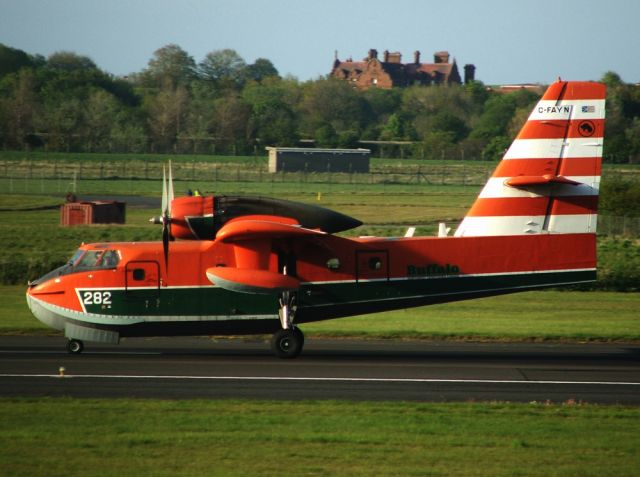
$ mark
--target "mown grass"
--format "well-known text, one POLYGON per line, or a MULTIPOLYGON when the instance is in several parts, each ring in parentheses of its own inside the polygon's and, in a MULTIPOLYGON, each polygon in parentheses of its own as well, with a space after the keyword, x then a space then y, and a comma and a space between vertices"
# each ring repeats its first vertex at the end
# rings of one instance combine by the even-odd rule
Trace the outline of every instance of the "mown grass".
POLYGON ((471 404, 307 402, 110 400, 80 399, 13 399, 0 399, 0 459, 3 476, 141 476, 200 476, 205 475, 238 476, 303 475, 316 476, 456 476, 473 475, 502 476, 636 476, 640 467, 640 436, 635 425, 640 417, 640 409, 618 406, 519 404, 471 404))
MULTIPOLYGON (((307 336, 349 337, 373 339, 384 338, 497 340, 512 341, 548 340, 565 341, 640 341, 640 319, 637 314, 640 307, 640 294, 607 292, 566 292, 545 291, 518 294, 359 316, 301 325, 307 336)), ((26 286, 0 286, 0 334, 50 334, 55 333, 35 319, 27 308, 24 296, 26 286)))
POLYGON ((525 340, 594 341, 640 341, 640 294, 634 293, 557 291, 538 291, 458 302, 361 316, 305 325, 303 329, 312 335, 355 336, 370 338, 419 338, 494 340, 516 341, 525 340))

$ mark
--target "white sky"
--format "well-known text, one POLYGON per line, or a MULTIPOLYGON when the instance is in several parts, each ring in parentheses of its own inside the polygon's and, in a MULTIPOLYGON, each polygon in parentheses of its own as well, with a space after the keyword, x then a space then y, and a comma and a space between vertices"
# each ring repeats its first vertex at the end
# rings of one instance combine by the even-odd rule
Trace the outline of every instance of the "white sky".
POLYGON ((65 50, 88 56, 103 70, 118 75, 141 71, 157 49, 170 43, 177 43, 199 63, 209 51, 225 48, 235 49, 249 64, 261 57, 271 60, 281 75, 292 75, 301 80, 313 79, 330 72, 336 50, 340 59, 365 57, 369 49, 400 51, 406 61, 411 61, 415 50, 421 50, 423 61, 429 61, 435 51, 448 50, 461 67, 468 62, 477 65, 476 78, 488 84, 537 82, 548 83, 559 77, 570 80, 597 80, 608 70, 616 71, 625 82, 640 82, 640 0, 540 0, 529 2, 498 0, 227 0, 0 0, 0 43, 34 54, 48 55, 56 51, 65 50))

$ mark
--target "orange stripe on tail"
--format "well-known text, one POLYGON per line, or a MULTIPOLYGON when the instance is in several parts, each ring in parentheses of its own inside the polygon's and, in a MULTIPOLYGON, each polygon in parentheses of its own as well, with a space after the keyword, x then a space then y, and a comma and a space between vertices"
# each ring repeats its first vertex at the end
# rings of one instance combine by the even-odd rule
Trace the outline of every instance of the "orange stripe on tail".
POLYGON ((595 234, 604 129, 606 87, 602 84, 590 82, 558 82, 550 86, 534 108, 525 124, 455 233, 456 236, 484 236, 550 234, 595 234))

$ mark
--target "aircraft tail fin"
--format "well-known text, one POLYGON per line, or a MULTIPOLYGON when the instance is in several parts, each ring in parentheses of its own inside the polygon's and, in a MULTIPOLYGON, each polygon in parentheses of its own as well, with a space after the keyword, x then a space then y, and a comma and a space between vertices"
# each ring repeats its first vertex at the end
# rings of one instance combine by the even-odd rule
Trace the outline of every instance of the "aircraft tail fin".
POLYGON ((605 109, 605 85, 592 82, 569 82, 559 81, 551 85, 540 100, 457 230, 455 236, 480 236, 586 233, 596 233, 598 195, 601 170, 605 109))

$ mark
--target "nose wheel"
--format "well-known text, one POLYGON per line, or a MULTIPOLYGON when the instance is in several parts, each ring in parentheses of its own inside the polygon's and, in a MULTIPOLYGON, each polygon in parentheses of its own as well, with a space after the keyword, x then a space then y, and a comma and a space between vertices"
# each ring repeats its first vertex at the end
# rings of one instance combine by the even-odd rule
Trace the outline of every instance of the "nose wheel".
POLYGON ((71 354, 78 354, 82 353, 84 346, 82 341, 74 339, 70 339, 67 343, 66 347, 67 351, 71 354))

